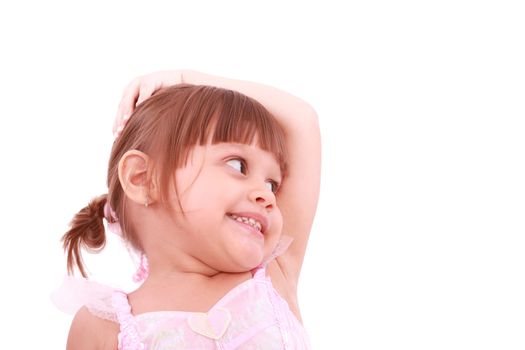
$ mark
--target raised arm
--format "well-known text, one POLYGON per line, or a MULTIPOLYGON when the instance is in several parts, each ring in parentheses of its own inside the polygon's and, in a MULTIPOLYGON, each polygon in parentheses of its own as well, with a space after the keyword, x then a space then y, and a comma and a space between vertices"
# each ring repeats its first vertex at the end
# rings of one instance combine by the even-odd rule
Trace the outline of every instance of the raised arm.
POLYGON ((163 87, 179 83, 186 83, 198 85, 210 85, 238 91, 259 101, 275 116, 285 132, 287 145, 290 154, 288 176, 281 186, 277 196, 277 201, 283 215, 283 233, 295 238, 287 252, 278 258, 278 263, 289 282, 296 285, 298 280, 319 197, 321 152, 319 126, 316 112, 309 104, 297 97, 278 89, 262 84, 220 77, 189 70, 180 70, 168 72, 159 72, 137 78, 129 85, 124 94, 119 110, 119 114, 117 118, 131 114, 134 106, 150 96, 155 91, 163 87))

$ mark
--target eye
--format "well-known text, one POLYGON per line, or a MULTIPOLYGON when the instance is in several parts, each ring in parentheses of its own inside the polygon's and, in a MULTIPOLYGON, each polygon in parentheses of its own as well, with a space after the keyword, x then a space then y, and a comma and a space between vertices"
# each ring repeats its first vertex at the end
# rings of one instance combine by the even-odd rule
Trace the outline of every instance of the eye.
POLYGON ((225 163, 227 164, 231 167, 235 169, 243 174, 246 174, 246 163, 243 159, 239 158, 234 158, 229 160, 225 163))
POLYGON ((279 188, 279 183, 276 181, 272 180, 268 180, 267 185, 269 190, 273 192, 272 193, 276 194, 279 188))

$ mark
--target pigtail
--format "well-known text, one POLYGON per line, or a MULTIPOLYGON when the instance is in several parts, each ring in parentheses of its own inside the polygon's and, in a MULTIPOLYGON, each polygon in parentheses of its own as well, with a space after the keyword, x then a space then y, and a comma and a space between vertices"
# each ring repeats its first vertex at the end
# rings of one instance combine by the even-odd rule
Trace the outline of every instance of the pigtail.
POLYGON ((103 221, 104 215, 104 207, 107 201, 107 195, 103 195, 93 199, 90 203, 76 214, 70 224, 70 229, 66 232, 62 238, 63 246, 64 250, 67 254, 67 266, 68 274, 72 275, 75 267, 79 270, 83 277, 87 277, 81 253, 81 248, 93 253, 97 253, 104 248, 106 241, 105 229, 103 221))

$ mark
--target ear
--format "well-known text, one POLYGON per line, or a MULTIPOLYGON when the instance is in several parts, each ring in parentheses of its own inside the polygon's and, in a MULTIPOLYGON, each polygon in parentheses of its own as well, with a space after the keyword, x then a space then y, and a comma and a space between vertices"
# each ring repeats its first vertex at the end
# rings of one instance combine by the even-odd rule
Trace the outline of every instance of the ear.
POLYGON ((125 153, 120 160, 118 166, 118 176, 124 192, 128 198, 141 205, 150 204, 154 203, 157 199, 157 187, 155 181, 152 181, 152 176, 151 161, 148 155, 138 150, 130 150, 125 153))

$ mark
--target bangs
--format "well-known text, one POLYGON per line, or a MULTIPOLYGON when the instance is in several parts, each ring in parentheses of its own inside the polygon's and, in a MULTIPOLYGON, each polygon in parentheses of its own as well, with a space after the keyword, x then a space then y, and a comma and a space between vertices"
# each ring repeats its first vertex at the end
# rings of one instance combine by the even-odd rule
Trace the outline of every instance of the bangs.
POLYGON ((145 150, 146 154, 151 152, 158 161, 157 166, 160 173, 160 184, 162 189, 166 189, 173 176, 174 170, 183 167, 187 162, 191 149, 197 145, 225 143, 253 144, 274 155, 279 165, 282 178, 286 177, 288 156, 285 141, 285 135, 283 130, 269 111, 261 104, 255 100, 238 92, 210 86, 201 86, 182 84, 161 90, 143 104, 155 104, 157 108, 154 119, 156 124, 153 138, 154 149, 145 150))
MULTIPOLYGON (((272 153, 275 157, 280 166, 281 173, 284 178, 286 173, 287 163, 287 158, 284 133, 281 127, 277 123, 274 118, 262 105, 246 96, 228 90, 223 103, 217 112, 215 120, 212 120, 211 128, 206 128, 212 130, 211 144, 225 143, 253 144, 254 142, 263 150, 272 153)), ((209 140, 209 135, 204 135, 201 139, 201 146, 205 139, 209 140)))
POLYGON ((189 152, 196 145, 227 143, 252 144, 256 141, 258 147, 273 154, 279 164, 282 176, 285 176, 287 169, 287 155, 284 132, 273 116, 263 105, 251 98, 235 91, 208 86, 179 85, 159 91, 151 100, 158 99, 162 108, 157 115, 160 120, 154 138, 157 146, 154 152, 161 155, 161 164, 175 164, 176 168, 184 166, 188 160, 189 152))
POLYGON ((273 116, 262 104, 251 98, 235 91, 209 86, 179 84, 158 91, 138 106, 129 119, 121 134, 114 143, 108 167, 108 200, 122 223, 124 237, 129 240, 134 247, 140 249, 140 243, 131 225, 125 215, 125 196, 118 175, 118 167, 119 161, 129 149, 145 152, 150 158, 147 181, 158 181, 160 193, 160 202, 168 203, 169 187, 174 184, 176 170, 185 166, 192 149, 198 145, 225 143, 253 144, 274 155, 279 165, 282 178, 286 178, 288 157, 284 131, 273 116))

